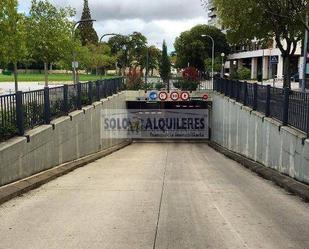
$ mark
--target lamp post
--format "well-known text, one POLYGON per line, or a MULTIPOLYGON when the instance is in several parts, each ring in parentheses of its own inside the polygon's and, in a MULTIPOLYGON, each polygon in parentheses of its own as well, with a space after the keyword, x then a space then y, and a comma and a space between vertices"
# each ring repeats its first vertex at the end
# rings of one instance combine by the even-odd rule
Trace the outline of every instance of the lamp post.
MULTIPOLYGON (((77 65, 76 58, 76 54, 75 49, 73 44, 73 61, 72 65, 73 71, 73 83, 76 84, 77 82, 76 71, 77 65)), ((97 21, 93 19, 82 19, 84 20, 80 20, 74 23, 72 30, 72 38, 73 42, 75 38, 75 33, 76 29, 80 23, 84 23, 97 21)))
POLYGON ((109 34, 103 34, 100 39, 99 42, 101 43, 104 37, 109 36, 115 36, 120 34, 111 33, 107 33, 109 34))
POLYGON ((211 76, 212 80, 212 85, 214 82, 214 63, 215 57, 214 59, 215 55, 215 42, 212 36, 208 35, 201 35, 202 37, 206 37, 210 39, 211 39, 212 43, 212 78, 211 76))
MULTIPOLYGON (((108 34, 104 34, 100 37, 99 42, 100 43, 102 43, 103 38, 107 36, 114 36, 119 35, 121 34, 111 33, 106 33, 108 34)), ((115 64, 116 74, 117 72, 117 61, 115 64)))
MULTIPOLYGON (((307 29, 305 30, 304 45, 303 49, 304 57, 303 66, 302 71, 303 69, 302 76, 302 80, 301 89, 304 93, 306 90, 306 71, 307 67, 308 51, 308 31, 307 29)), ((309 18, 308 13, 306 16, 306 23, 308 26, 309 18)))
POLYGON ((222 63, 221 77, 222 79, 224 76, 224 68, 225 70, 224 65, 224 61, 225 53, 221 53, 222 63))

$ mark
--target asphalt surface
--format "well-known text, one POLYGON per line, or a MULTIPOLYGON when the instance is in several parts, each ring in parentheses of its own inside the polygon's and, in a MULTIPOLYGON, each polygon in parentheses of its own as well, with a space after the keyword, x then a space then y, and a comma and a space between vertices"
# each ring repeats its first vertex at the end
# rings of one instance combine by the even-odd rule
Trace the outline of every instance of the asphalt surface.
POLYGON ((206 144, 156 143, 137 143, 55 180, 39 188, 0 206, 0 249, 23 248, 23 249, 52 248, 154 249, 201 249, 248 248, 283 249, 287 248, 304 249, 309 248, 309 205, 298 198, 289 194, 272 183, 261 178, 210 148, 206 144))

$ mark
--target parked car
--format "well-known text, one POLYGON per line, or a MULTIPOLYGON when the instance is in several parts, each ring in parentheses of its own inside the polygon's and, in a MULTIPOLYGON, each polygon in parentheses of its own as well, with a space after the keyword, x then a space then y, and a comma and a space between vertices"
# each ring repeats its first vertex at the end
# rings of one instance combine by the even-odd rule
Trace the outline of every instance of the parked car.
POLYGON ((291 78, 291 81, 294 82, 299 82, 299 73, 294 74, 291 78))

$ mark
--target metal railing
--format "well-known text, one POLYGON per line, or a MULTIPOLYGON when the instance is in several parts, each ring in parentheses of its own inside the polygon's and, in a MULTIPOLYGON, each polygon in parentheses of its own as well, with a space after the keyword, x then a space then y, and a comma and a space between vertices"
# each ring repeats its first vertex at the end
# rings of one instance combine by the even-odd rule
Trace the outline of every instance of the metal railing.
POLYGON ((115 78, 111 79, 99 80, 94 82, 80 83, 52 88, 45 87, 44 89, 25 92, 20 91, 14 94, 0 96, 0 141, 3 141, 17 135, 24 136, 25 131, 43 124, 49 124, 52 119, 65 115, 74 110, 82 109, 82 106, 88 105, 94 102, 118 92, 123 86, 123 78, 115 78))
POLYGON ((223 94, 253 109, 262 113, 267 117, 273 118, 281 122, 285 126, 289 125, 307 134, 307 138, 309 138, 309 93, 305 93, 291 90, 287 88, 282 89, 282 88, 271 87, 270 85, 260 85, 256 83, 252 84, 251 83, 222 79, 217 79, 214 83, 214 90, 223 94))

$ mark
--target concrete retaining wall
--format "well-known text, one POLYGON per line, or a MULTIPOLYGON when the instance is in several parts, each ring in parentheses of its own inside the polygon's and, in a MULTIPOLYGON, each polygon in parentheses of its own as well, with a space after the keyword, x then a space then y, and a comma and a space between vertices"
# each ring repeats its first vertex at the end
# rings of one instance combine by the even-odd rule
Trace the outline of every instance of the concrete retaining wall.
POLYGON ((305 140, 305 135, 298 131, 289 127, 284 127, 273 119, 264 117, 263 115, 228 98, 221 95, 214 94, 213 99, 212 136, 212 140, 222 146, 230 150, 245 156, 268 167, 294 178, 302 182, 309 184, 309 140, 305 140))
POLYGON ((26 137, 17 137, 0 144, 0 186, 19 180, 70 161, 72 161, 108 148, 124 142, 127 139, 105 138, 101 138, 101 111, 107 109, 107 110, 120 109, 126 109, 126 94, 123 92, 95 103, 93 105, 85 107, 81 110, 72 112, 67 116, 52 121, 51 125, 44 125, 27 132, 26 137))

